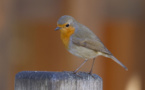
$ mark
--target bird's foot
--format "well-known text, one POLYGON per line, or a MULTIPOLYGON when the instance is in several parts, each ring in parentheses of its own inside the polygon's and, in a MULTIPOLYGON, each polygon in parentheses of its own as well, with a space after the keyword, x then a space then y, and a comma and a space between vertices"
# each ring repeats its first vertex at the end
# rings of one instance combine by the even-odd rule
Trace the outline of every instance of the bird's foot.
POLYGON ((87 73, 90 75, 95 79, 95 77, 92 73, 92 72, 87 73))
POLYGON ((81 78, 83 77, 78 74, 78 72, 74 71, 73 71, 74 74, 81 78))

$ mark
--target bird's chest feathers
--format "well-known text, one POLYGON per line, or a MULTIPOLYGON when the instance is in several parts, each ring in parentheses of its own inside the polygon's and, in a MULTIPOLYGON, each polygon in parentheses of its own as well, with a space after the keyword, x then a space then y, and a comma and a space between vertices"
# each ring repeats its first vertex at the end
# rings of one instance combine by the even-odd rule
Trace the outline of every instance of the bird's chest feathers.
POLYGON ((68 28, 67 28, 60 30, 61 32, 61 39, 63 42, 63 43, 68 50, 69 46, 69 43, 71 35, 74 33, 75 29, 72 27, 68 28))

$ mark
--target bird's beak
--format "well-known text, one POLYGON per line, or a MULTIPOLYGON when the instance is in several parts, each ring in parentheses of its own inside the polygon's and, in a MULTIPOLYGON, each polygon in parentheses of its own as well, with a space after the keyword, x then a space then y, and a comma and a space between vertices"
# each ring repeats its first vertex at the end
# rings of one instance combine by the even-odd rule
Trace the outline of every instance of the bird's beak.
POLYGON ((61 27, 56 27, 55 31, 59 30, 60 28, 61 27))

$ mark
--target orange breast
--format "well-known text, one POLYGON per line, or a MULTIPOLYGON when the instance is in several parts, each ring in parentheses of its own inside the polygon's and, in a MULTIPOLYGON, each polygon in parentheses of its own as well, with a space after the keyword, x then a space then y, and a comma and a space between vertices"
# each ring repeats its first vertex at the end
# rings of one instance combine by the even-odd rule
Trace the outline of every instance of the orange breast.
POLYGON ((70 36, 74 33, 75 29, 76 28, 70 27, 66 28, 63 28, 59 31, 61 31, 61 40, 62 40, 64 45, 66 46, 64 47, 68 49, 69 46, 70 36))

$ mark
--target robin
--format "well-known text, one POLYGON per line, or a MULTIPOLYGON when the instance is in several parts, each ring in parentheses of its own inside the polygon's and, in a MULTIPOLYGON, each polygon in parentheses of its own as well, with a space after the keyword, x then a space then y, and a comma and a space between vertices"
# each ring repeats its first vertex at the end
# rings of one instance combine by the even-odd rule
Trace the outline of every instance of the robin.
POLYGON ((60 17, 58 21, 57 22, 57 28, 54 30, 60 30, 61 35, 61 39, 65 47, 70 53, 74 55, 82 58, 85 59, 83 63, 74 71, 74 73, 78 73, 77 72, 89 59, 93 59, 93 61, 91 69, 89 73, 92 74, 92 71, 94 63, 96 57, 101 55, 102 56, 106 56, 104 57, 110 58, 120 65, 126 70, 128 70, 127 67, 122 64, 119 60, 114 57, 112 53, 108 50, 97 36, 88 28, 84 25, 79 23, 80 22, 78 22, 72 17, 68 15, 63 15, 65 16, 60 17))

